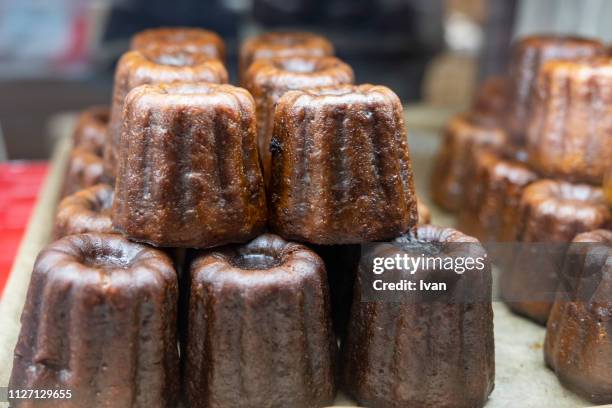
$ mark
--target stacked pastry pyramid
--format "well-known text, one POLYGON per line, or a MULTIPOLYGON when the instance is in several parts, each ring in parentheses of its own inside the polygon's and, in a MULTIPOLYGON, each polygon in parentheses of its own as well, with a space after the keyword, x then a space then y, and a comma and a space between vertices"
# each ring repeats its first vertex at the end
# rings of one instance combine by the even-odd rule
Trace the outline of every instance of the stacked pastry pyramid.
MULTIPOLYGON (((510 247, 511 262, 504 263, 500 282, 501 296, 513 311, 548 327, 545 355, 548 365, 554 369, 564 384, 595 402, 612 402, 612 294, 609 283, 612 278, 612 218, 610 192, 607 204, 602 185, 606 172, 612 171, 612 60, 606 47, 597 39, 543 35, 522 38, 513 45, 511 65, 507 76, 488 80, 482 87, 470 112, 459 115, 448 123, 442 148, 439 153, 432 182, 433 197, 439 205, 458 214, 459 229, 487 243, 520 243, 510 247), (603 258, 593 258, 598 251, 603 258), (575 245, 565 249, 573 241, 575 245)), ((495 246, 503 252, 503 244, 495 246)))
MULTIPOLYGON (((317 407, 331 404, 339 387, 363 405, 379 407, 414 406, 483 406, 493 387, 493 339, 490 267, 478 274, 451 274, 448 293, 429 303, 361 302, 361 285, 354 284, 362 244, 384 240, 388 257, 405 250, 417 255, 438 251, 443 244, 459 242, 479 247, 478 241, 454 230, 417 225, 417 204, 401 104, 394 92, 380 85, 354 85, 353 69, 333 56, 334 48, 327 39, 308 33, 269 33, 245 42, 240 59, 242 89, 227 84, 223 42, 216 34, 200 29, 153 29, 137 35, 117 66, 111 112, 98 108, 83 113, 76 131, 63 200, 58 208, 54 242, 40 253, 33 271, 16 349, 10 388, 71 390, 70 398, 57 397, 46 406, 83 407, 173 407, 181 400, 188 407, 317 407), (444 301, 469 288, 480 294, 480 301, 471 303, 444 301)), ((14 406, 30 406, 30 401, 14 399, 14 406)))

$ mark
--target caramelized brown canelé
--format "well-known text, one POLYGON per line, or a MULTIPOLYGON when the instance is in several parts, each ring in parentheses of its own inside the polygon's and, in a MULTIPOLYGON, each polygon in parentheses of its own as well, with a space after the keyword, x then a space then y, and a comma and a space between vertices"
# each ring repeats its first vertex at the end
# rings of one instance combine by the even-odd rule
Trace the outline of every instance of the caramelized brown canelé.
POLYGON ((464 204, 459 212, 458 229, 465 233, 475 237, 484 242, 513 242, 517 240, 515 224, 523 190, 530 184, 539 179, 538 174, 524 163, 525 157, 524 151, 505 148, 501 149, 482 148, 475 153, 471 172, 465 193, 464 204))
POLYGON ((244 79, 244 86, 253 96, 256 102, 258 122, 258 144, 264 172, 264 178, 268 183, 270 174, 270 145, 274 123, 274 114, 276 105, 281 96, 290 90, 295 90, 347 84, 353 84, 354 76, 351 67, 334 57, 284 57, 258 60, 254 62, 246 72, 244 79))
POLYGON ((528 119, 535 106, 532 97, 534 86, 541 66, 551 60, 572 60, 597 56, 605 55, 605 47, 599 40, 577 37, 553 35, 535 35, 522 38, 513 45, 510 67, 511 89, 512 93, 510 114, 508 118, 508 125, 513 142, 519 144, 524 142, 528 119))
POLYGON ((131 40, 130 49, 138 51, 157 50, 162 50, 168 52, 187 52, 197 54, 201 54, 207 57, 225 61, 225 44, 219 35, 214 32, 200 28, 186 27, 160 27, 151 29, 144 30, 134 35, 131 40))
POLYGON ((81 190, 106 181, 107 178, 104 172, 104 162, 101 157, 87 150, 80 148, 74 148, 71 152, 68 161, 61 197, 62 198, 81 190))
POLYGON ((570 247, 562 277, 563 281, 550 315, 548 322, 544 350, 544 354, 547 365, 553 369, 564 386, 598 404, 612 404, 612 368, 610 364, 612 356, 612 230, 598 230, 577 235, 570 247))
POLYGON ((184 374, 187 403, 191 408, 252 407, 322 407, 332 404, 335 392, 334 364, 336 352, 336 344, 331 327, 329 298, 324 262, 312 251, 304 246, 288 242, 275 235, 265 234, 246 244, 229 246, 202 253, 192 264, 186 344, 183 352, 185 356, 185 370, 184 374))
POLYGON ((477 148, 487 146, 495 148, 499 148, 505 144, 507 140, 506 133, 500 125, 494 116, 480 112, 468 112, 456 116, 448 123, 444 132, 444 138, 434 165, 431 181, 431 190, 432 198, 437 205, 449 211, 459 211, 463 204, 468 186, 472 183, 470 179, 471 169, 475 159, 474 155, 477 148))
POLYGON ((143 52, 137 51, 130 51, 122 55, 116 68, 113 95, 113 100, 108 135, 108 142, 105 147, 104 155, 106 171, 110 177, 114 177, 116 173, 117 159, 117 152, 120 140, 123 118, 124 102, 128 92, 139 85, 148 84, 184 82, 226 83, 228 79, 227 71, 221 62, 216 59, 212 59, 201 54, 184 51, 169 51, 161 49, 149 49, 143 52))
POLYGON ((279 57, 283 58, 300 56, 305 57, 322 57, 334 55, 334 46, 325 38, 310 32, 268 32, 249 39, 243 44, 240 51, 239 68, 240 79, 241 83, 247 70, 255 60, 279 57))
POLYGON ((58 407, 71 408, 94 407, 139 407, 143 408, 176 406, 179 388, 178 355, 176 339, 176 323, 178 290, 176 273, 169 258, 162 252, 140 244, 133 243, 118 235, 94 234, 70 235, 49 245, 39 254, 34 267, 21 319, 21 329, 15 350, 12 372, 9 385, 10 389, 71 390, 71 398, 59 400, 12 400, 12 407, 58 407))
POLYGON ((59 205, 55 220, 54 230, 53 234, 56 239, 69 235, 92 232, 97 233, 114 233, 110 213, 112 205, 114 193, 113 187, 106 184, 99 184, 79 191, 63 199, 59 205))
POLYGON ((573 61, 552 61, 545 64, 541 69, 538 81, 535 89, 533 110, 527 133, 527 149, 530 163, 544 174, 576 182, 585 182, 601 185, 605 170, 612 161, 612 57, 605 57, 596 59, 573 61))
POLYGON ((559 268, 564 256, 563 248, 559 249, 544 247, 538 243, 558 244, 569 243, 577 234, 601 228, 606 228, 612 225, 612 213, 605 203, 602 189, 584 184, 572 184, 568 182, 555 180, 540 180, 531 184, 524 189, 515 221, 517 242, 535 244, 522 246, 522 251, 515 256, 515 261, 511 268, 501 274, 501 296, 514 312, 525 316, 541 324, 546 323, 559 282, 559 268), (542 250, 551 252, 542 253, 542 250))
POLYGON ((175 83, 171 84, 145 85, 132 90, 126 99, 123 132, 118 152, 119 162, 112 216, 114 228, 134 240, 147 242, 157 246, 205 248, 252 239, 264 230, 267 214, 264 187, 257 154, 255 105, 251 96, 246 90, 229 85, 175 83))
POLYGON ((513 142, 520 144, 524 142, 528 119, 535 106, 531 97, 540 69, 547 61, 556 60, 572 60, 605 55, 605 47, 599 40, 577 37, 553 35, 535 35, 522 38, 515 43, 512 48, 512 56, 510 61, 511 95, 511 106, 508 124, 513 142))
MULTIPOLYGON (((477 240, 454 230, 431 226, 420 226, 416 235, 407 235, 386 243, 377 244, 362 254, 351 312, 348 333, 342 345, 342 380, 345 390, 362 406, 382 408, 413 407, 483 407, 494 385, 494 359, 493 314, 491 303, 491 268, 486 262, 482 270, 474 269, 464 271, 460 274, 458 269, 448 270, 419 269, 416 273, 418 279, 447 284, 446 292, 406 291, 398 301, 382 300, 383 293, 380 300, 366 298, 366 292, 370 286, 365 279, 372 276, 371 261, 375 258, 392 259, 406 255, 417 258, 427 256, 484 258, 484 250, 477 240)), ((414 279, 409 270, 386 270, 384 277, 392 275, 398 279, 414 279)))
POLYGON ((276 110, 274 136, 271 144, 272 158, 269 198, 269 224, 271 229, 287 239, 318 244, 353 244, 391 238, 415 228, 418 221, 416 198, 402 107, 398 97, 386 87, 369 85, 351 86, 343 86, 288 92, 279 100, 276 110))
POLYGON ((81 113, 78 119, 76 127, 73 136, 73 147, 82 149, 90 152, 102 158, 104 145, 106 141, 107 134, 110 115, 110 111, 108 107, 104 106, 96 106, 88 109, 81 113))
POLYGON ((507 114, 508 109, 510 105, 510 94, 511 96, 510 82, 509 78, 504 76, 493 76, 483 81, 476 93, 472 106, 473 111, 483 112, 490 115, 495 116, 501 121, 503 116, 507 114))

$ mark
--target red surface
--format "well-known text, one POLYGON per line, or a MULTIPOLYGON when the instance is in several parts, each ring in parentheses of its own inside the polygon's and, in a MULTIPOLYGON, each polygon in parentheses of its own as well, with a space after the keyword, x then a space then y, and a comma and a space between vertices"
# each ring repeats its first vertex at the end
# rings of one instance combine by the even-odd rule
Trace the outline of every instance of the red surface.
POLYGON ((0 164, 0 294, 2 294, 5 285, 35 202, 41 185, 47 172, 47 164, 36 162, 9 162, 0 164))

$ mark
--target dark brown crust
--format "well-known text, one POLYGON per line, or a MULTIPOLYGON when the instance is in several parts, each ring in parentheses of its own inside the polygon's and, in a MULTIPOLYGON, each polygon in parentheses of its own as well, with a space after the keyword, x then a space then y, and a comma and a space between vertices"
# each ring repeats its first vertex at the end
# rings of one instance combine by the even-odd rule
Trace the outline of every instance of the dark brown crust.
POLYGON ((517 145, 524 142, 527 123, 529 116, 533 110, 532 92, 541 66, 547 61, 560 59, 569 60, 605 55, 605 47, 600 41, 593 39, 566 36, 550 35, 537 35, 520 39, 513 46, 510 70, 512 96, 511 97, 512 102, 510 114, 508 118, 508 125, 512 139, 517 145))
POLYGON ((485 79, 476 93, 472 106, 473 110, 496 116, 500 118, 507 114, 507 112, 510 102, 510 81, 508 77, 504 76, 496 76, 485 79))
POLYGON ((612 230, 597 230, 578 235, 573 242, 577 244, 574 251, 570 246, 570 253, 582 258, 566 264, 564 275, 572 277, 563 293, 558 294, 549 318, 544 349, 544 354, 547 365, 553 369, 564 386, 598 404, 604 404, 612 402, 612 383, 610 379, 610 362, 612 358, 612 304, 610 291, 612 287, 612 230), (602 269, 594 274, 592 262, 596 250, 598 258, 604 261, 602 269), (593 257, 587 260, 588 255, 593 257), (585 243, 592 244, 587 247, 585 243))
POLYGON ((551 61, 542 66, 533 97, 534 107, 527 131, 527 149, 530 163, 544 174, 576 182, 585 182, 601 185, 604 173, 612 158, 612 58, 601 58, 597 59, 574 61, 551 61))
POLYGON ((471 167, 475 159, 474 154, 478 148, 483 147, 501 148, 507 141, 507 136, 495 117, 481 112, 468 112, 455 116, 448 124, 444 132, 444 137, 434 167, 431 179, 431 190, 432 198, 437 205, 449 211, 456 211, 460 210, 464 202, 467 189, 472 182, 469 178, 472 171, 471 167))
POLYGON ((53 236, 57 239, 70 235, 84 233, 105 233, 109 234, 114 232, 110 215, 114 193, 113 187, 106 184, 99 184, 79 191, 63 199, 59 205, 55 220, 53 236))
POLYGON ((207 58, 203 55, 177 51, 173 52, 156 49, 144 52, 134 51, 125 52, 119 61, 115 74, 111 115, 109 126, 107 143, 104 150, 105 170, 110 177, 114 178, 116 174, 117 159, 117 152, 120 141, 124 103, 126 97, 130 90, 140 85, 147 84, 182 82, 226 83, 228 79, 227 71, 219 60, 207 58))
POLYGON ((104 171, 104 163, 103 159, 95 154, 80 148, 74 148, 71 152, 68 161, 68 165, 61 196, 62 198, 81 190, 106 181, 106 177, 104 171))
POLYGON ((186 341, 186 365, 184 373, 187 401, 191 408, 250 407, 322 407, 332 403, 335 391, 334 366, 336 347, 329 314, 329 298, 323 261, 315 253, 301 245, 287 242, 277 236, 266 234, 245 245, 228 247, 203 253, 192 263, 188 334, 186 341))
MULTIPOLYGON (((176 407, 178 392, 178 356, 176 344, 176 308, 178 292, 176 273, 169 258, 163 252, 138 244, 132 243, 117 235, 84 234, 68 236, 50 245, 40 253, 35 264, 21 320, 21 330, 16 347, 10 385, 14 389, 71 389, 73 398, 52 405, 67 408, 98 407, 176 407)), ((23 400, 19 407, 40 406, 23 400)))
MULTIPOLYGON (((383 408, 418 407, 483 407, 494 385, 494 370, 493 312, 491 305, 491 270, 488 264, 484 271, 468 271, 462 275, 452 273, 449 298, 467 289, 477 291, 484 300, 475 302, 463 301, 363 302, 360 281, 356 284, 348 335, 342 347, 342 380, 346 391, 357 400, 360 406, 383 408)), ((440 245, 462 243, 471 247, 459 250, 466 256, 484 252, 478 241, 455 230, 423 225, 417 232, 418 238, 406 237, 393 241, 393 245, 379 244, 372 249, 374 256, 393 257, 401 251, 419 257, 440 245)), ((358 274, 358 281, 363 273, 373 273, 365 270, 358 274)), ((424 274, 431 272, 419 271, 424 274)))
POLYGON ((73 136, 73 146, 90 152, 98 156, 102 157, 110 116, 110 109, 106 106, 96 106, 88 109, 81 113, 77 122, 73 136))
POLYGON ((174 83, 142 86, 131 91, 125 102, 125 124, 119 150, 119 163, 112 217, 114 226, 133 240, 148 242, 156 246, 205 248, 249 240, 261 233, 265 226, 267 213, 263 181, 257 155, 255 105, 248 91, 228 85, 174 83))
POLYGON ((470 176, 465 193, 464 204, 459 212, 458 229, 465 233, 475 237, 484 242, 513 242, 518 238, 512 235, 517 231, 514 225, 522 193, 526 186, 539 179, 538 174, 523 163, 496 150, 484 148, 478 151, 474 156, 473 170, 470 176))
MULTIPOLYGON (((604 201, 602 189, 584 184, 572 184, 564 181, 538 180, 524 189, 514 225, 516 226, 515 237, 520 242, 547 243, 569 243, 577 234, 601 228, 609 228, 612 224, 612 213, 604 201)), ((541 324, 545 324, 552 306, 552 300, 543 299, 543 294, 555 292, 559 283, 558 271, 554 268, 544 269, 533 261, 533 256, 526 253, 517 253, 515 264, 503 273, 501 279, 501 294, 512 310, 541 324)), ((524 251, 531 251, 528 247, 524 251)), ((559 259, 557 264, 563 260, 559 259)))
POLYGON ((305 57, 322 57, 334 55, 334 46, 325 38, 310 32, 270 32, 248 39, 242 46, 240 51, 239 70, 241 84, 246 71, 255 60, 279 57, 283 58, 300 56, 305 57))
POLYGON ((352 84, 354 80, 354 74, 352 68, 335 57, 282 57, 255 61, 245 73, 244 86, 253 96, 257 107, 258 143, 260 155, 264 172, 264 180, 268 184, 270 175, 270 161, 271 157, 270 148, 274 123, 274 114, 276 105, 281 96, 288 91, 348 84, 352 84))
POLYGON ((205 29, 189 27, 159 27, 145 30, 133 35, 129 49, 138 51, 157 50, 169 51, 171 52, 182 51, 201 54, 207 57, 225 61, 225 45, 220 36, 216 33, 205 29))
POLYGON ((386 87, 369 85, 347 86, 288 92, 278 102, 275 119, 269 206, 270 228, 288 239, 319 244, 351 244, 392 238, 416 227, 418 221, 416 197, 413 184, 413 177, 401 103, 396 95, 386 87))

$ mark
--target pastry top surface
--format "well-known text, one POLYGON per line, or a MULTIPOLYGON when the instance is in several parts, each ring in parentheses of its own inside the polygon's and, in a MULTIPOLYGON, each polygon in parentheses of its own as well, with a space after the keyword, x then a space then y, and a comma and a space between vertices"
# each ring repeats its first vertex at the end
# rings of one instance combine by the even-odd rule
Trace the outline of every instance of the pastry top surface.
POLYGON ((249 88, 263 87, 267 88, 300 89, 306 87, 322 87, 339 83, 353 83, 354 75, 352 68, 342 61, 335 57, 320 57, 294 56, 286 58, 274 58, 258 60, 251 64, 245 76, 245 85, 249 88))
POLYGON ((200 53, 211 58, 215 58, 223 61, 225 57, 225 47, 223 41, 219 35, 214 32, 200 28, 184 27, 162 27, 144 30, 134 35, 131 41, 130 49, 139 51, 161 49, 173 51, 186 51, 192 53, 200 53))
POLYGON ((247 60, 248 65, 253 61, 264 58, 278 57, 303 56, 328 56, 334 54, 334 47, 326 38, 310 32, 270 32, 248 39, 244 44, 241 51, 241 57, 247 60))
POLYGON ((145 287, 150 288, 159 287, 158 281, 176 280, 176 273, 169 257, 163 252, 144 245, 132 242, 117 234, 107 234, 89 233, 87 234, 69 235, 47 246, 39 255, 36 261, 35 272, 47 275, 52 274, 55 279, 72 281, 85 287, 98 287, 104 290, 111 290, 114 285, 128 288, 145 287))
POLYGON ((262 286, 279 286, 299 282, 324 268, 323 262, 317 254, 303 245, 286 241, 277 235, 265 234, 248 243, 241 245, 233 245, 211 250, 202 254, 192 265, 192 273, 197 281, 211 284, 215 286, 238 285, 242 287, 255 289, 262 286))

